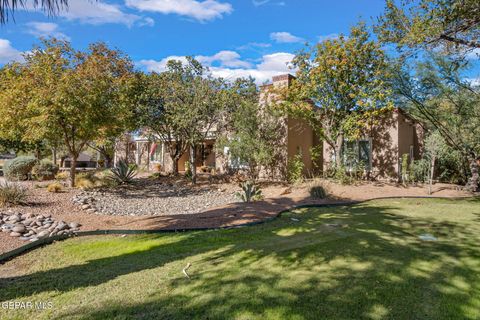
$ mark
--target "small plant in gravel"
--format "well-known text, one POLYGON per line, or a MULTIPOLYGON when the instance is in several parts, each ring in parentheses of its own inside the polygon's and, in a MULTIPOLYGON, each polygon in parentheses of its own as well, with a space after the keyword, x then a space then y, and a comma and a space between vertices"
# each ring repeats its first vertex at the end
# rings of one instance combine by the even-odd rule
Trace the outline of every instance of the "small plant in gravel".
POLYGON ((327 197, 327 193, 323 186, 314 186, 310 188, 310 196, 315 199, 324 199, 327 197))
POLYGON ((47 191, 52 193, 56 193, 61 192, 63 188, 61 184, 57 182, 56 183, 52 183, 47 186, 47 191))
POLYGON ((263 196, 261 190, 254 182, 250 181, 247 181, 240 184, 242 191, 243 192, 237 192, 236 195, 239 198, 244 202, 248 203, 252 201, 261 200, 263 196))
POLYGON ((69 177, 69 172, 65 171, 61 171, 63 172, 60 172, 55 175, 55 179, 57 180, 64 181, 68 179, 69 177))
POLYGON ((33 167, 35 166, 38 161, 35 157, 27 156, 21 156, 8 161, 4 165, 3 171, 6 178, 10 180, 24 180, 28 179, 33 167))
POLYGON ((87 177, 77 177, 75 183, 76 187, 84 190, 91 189, 95 187, 95 184, 93 180, 87 177))
POLYGON ((16 183, 5 182, 0 184, 0 207, 11 205, 16 205, 20 204, 25 203, 28 194, 27 189, 16 183))
POLYGON ((128 184, 132 182, 137 173, 137 170, 135 166, 129 166, 126 162, 122 160, 117 165, 117 166, 111 169, 112 176, 109 178, 120 184, 128 184))
POLYGON ((43 160, 39 162, 32 168, 32 175, 37 179, 42 181, 45 180, 50 180, 54 179, 59 170, 58 166, 53 163, 47 160, 43 160))

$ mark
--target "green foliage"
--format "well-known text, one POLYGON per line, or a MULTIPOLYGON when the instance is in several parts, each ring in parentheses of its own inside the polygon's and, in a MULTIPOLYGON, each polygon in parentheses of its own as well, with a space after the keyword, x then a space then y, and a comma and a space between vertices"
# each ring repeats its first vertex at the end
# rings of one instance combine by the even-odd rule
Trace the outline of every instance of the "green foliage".
POLYGON ((111 179, 115 181, 120 184, 128 184, 132 182, 134 177, 136 176, 137 172, 136 168, 134 167, 129 166, 127 162, 126 162, 122 160, 118 162, 117 166, 111 169, 111 173, 112 173, 111 179))
POLYGON ((327 198, 328 195, 324 187, 322 186, 315 186, 310 188, 310 196, 315 199, 323 199, 327 198))
POLYGON ((228 103, 227 123, 226 125, 229 130, 217 139, 216 144, 217 153, 223 153, 225 147, 228 147, 228 157, 230 161, 230 169, 245 169, 249 179, 254 180, 258 178, 261 168, 265 169, 267 173, 273 178, 276 174, 279 167, 278 163, 282 156, 281 154, 282 142, 285 135, 285 131, 282 118, 285 114, 277 104, 259 103, 259 96, 255 84, 252 79, 238 79, 230 89, 230 97, 228 103))
POLYGON ((32 168, 32 175, 36 178, 40 180, 49 180, 54 179, 59 170, 59 167, 48 160, 43 160, 39 162, 32 168))
POLYGON ((460 63, 454 58, 436 55, 430 55, 427 60, 417 63, 415 72, 409 69, 406 64, 400 61, 401 67, 397 70, 394 84, 400 100, 407 106, 411 114, 425 123, 428 129, 437 133, 448 147, 461 157, 461 161, 457 165, 456 172, 465 172, 469 177, 468 187, 472 190, 477 190, 479 182, 479 176, 471 173, 478 169, 477 159, 480 154, 480 87, 473 85, 464 79, 464 71, 468 63, 460 63))
POLYGON ((440 48, 448 51, 463 52, 467 49, 480 48, 480 43, 478 39, 480 32, 478 20, 479 9, 478 0, 445 1, 441 0, 423 0, 413 1, 405 0, 399 1, 387 0, 385 13, 379 18, 375 30, 380 40, 384 42, 397 44, 397 48, 423 48, 436 49, 440 48))
POLYGON ((247 181, 242 183, 238 186, 240 186, 242 190, 242 192, 238 192, 237 191, 236 196, 244 202, 249 203, 249 202, 258 200, 262 199, 262 193, 260 188, 254 182, 250 181, 247 181))
POLYGON ((11 205, 17 205, 25 203, 28 193, 27 189, 18 184, 14 183, 5 182, 0 184, 0 207, 11 205))
POLYGON ((339 183, 343 185, 350 185, 355 183, 356 179, 356 177, 351 175, 348 171, 346 167, 343 165, 341 165, 334 168, 333 179, 339 183))
POLYGON ((186 161, 185 164, 185 173, 184 175, 185 179, 190 180, 192 179, 192 167, 190 161, 186 161))
POLYGON ((303 173, 305 166, 303 160, 303 158, 301 154, 296 154, 293 158, 289 160, 287 168, 287 178, 289 183, 300 183, 302 182, 304 178, 303 173))
POLYGON ((418 182, 423 183, 428 181, 430 172, 430 162, 427 158, 423 158, 421 159, 412 161, 409 168, 409 181, 414 182, 418 182))
POLYGON ((16 158, 15 158, 5 162, 3 170, 5 177, 10 180, 24 180, 28 179, 31 172, 33 168, 38 161, 35 157, 29 156, 21 156, 16 158))
POLYGON ((297 55, 293 62, 298 69, 297 78, 288 89, 282 100, 292 115, 306 120, 312 127, 320 138, 332 147, 336 154, 336 163, 340 166, 343 138, 358 139, 369 131, 393 105, 389 83, 388 65, 386 56, 379 43, 372 41, 364 23, 352 27, 349 36, 341 35, 337 39, 326 40, 317 44, 311 52, 305 52, 297 55))

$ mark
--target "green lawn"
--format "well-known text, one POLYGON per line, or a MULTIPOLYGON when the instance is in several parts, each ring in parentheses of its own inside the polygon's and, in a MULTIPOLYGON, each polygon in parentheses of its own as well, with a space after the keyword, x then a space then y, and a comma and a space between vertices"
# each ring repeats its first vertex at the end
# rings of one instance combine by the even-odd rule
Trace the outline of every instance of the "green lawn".
POLYGON ((480 319, 480 199, 464 201, 412 199, 408 200, 379 200, 353 206, 296 210, 266 224, 241 229, 144 236, 104 236, 73 239, 45 247, 18 258, 0 268, 0 301, 52 302, 54 308, 42 311, 0 309, 0 319, 271 319, 480 319), (423 241, 417 236, 428 232, 437 237, 438 241, 423 241), (189 261, 191 280, 184 277, 181 270, 189 261))

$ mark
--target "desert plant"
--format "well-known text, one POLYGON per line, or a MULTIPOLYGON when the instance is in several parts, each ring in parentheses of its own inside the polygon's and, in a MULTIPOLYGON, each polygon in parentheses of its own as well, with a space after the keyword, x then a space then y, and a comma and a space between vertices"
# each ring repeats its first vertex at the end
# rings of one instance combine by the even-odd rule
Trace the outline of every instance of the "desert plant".
POLYGON ((63 172, 60 172, 55 175, 55 179, 58 180, 62 180, 60 181, 66 180, 68 179, 70 175, 69 176, 69 172, 65 171, 61 171, 63 172))
POLYGON ((16 158, 15 158, 6 162, 3 169, 5 177, 10 180, 24 180, 28 179, 33 167, 34 167, 38 160, 34 157, 30 156, 21 156, 16 158))
POLYGON ((237 192, 236 195, 239 198, 244 202, 248 203, 252 201, 259 200, 262 198, 262 193, 259 187, 251 181, 247 181, 242 183, 238 186, 240 186, 242 190, 242 192, 237 192))
POLYGON ((324 187, 322 186, 314 186, 310 188, 310 196, 315 199, 323 199, 327 197, 327 193, 324 187))
POLYGON ((112 174, 110 178, 111 179, 117 183, 122 184, 127 184, 132 182, 137 173, 137 170, 135 166, 130 166, 123 160, 118 163, 116 167, 112 168, 111 171, 112 174))
POLYGON ((16 205, 24 203, 28 194, 27 189, 15 183, 3 182, 5 183, 0 183, 0 207, 11 205, 16 205))
POLYGON ((91 179, 87 177, 76 177, 75 185, 76 187, 84 190, 91 189, 95 187, 95 182, 91 179))
POLYGON ((185 173, 184 177, 188 180, 191 180, 192 178, 192 171, 191 167, 192 167, 189 161, 186 161, 185 164, 185 173))
POLYGON ((59 167, 50 161, 46 160, 43 160, 37 163, 36 163, 32 169, 32 175, 39 180, 50 180, 54 179, 56 174, 58 173, 59 167))
POLYGON ((53 193, 57 193, 61 191, 62 191, 63 188, 61 184, 57 182, 53 183, 52 183, 47 186, 47 191, 53 193))
POLYGON ((333 175, 333 179, 339 183, 343 185, 350 185, 354 183, 355 181, 355 177, 349 174, 346 169, 345 166, 340 166, 335 168, 333 175))
POLYGON ((287 178, 289 183, 299 183, 303 181, 303 173, 305 165, 304 165, 302 156, 301 154, 297 154, 288 162, 287 173, 287 178))

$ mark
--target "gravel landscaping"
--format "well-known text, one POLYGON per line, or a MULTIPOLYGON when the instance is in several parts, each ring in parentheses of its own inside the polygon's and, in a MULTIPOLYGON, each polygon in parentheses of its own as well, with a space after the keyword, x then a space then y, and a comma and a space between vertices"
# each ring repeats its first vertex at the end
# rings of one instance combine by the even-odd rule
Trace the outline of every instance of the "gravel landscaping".
POLYGON ((67 223, 63 221, 54 219, 50 214, 46 215, 42 214, 24 213, 18 213, 11 211, 0 212, 0 230, 3 232, 8 234, 12 237, 17 237, 21 240, 26 241, 35 241, 41 239, 58 235, 73 235, 75 231, 79 231, 80 224, 75 222, 67 223))
POLYGON ((72 202, 87 212, 96 214, 128 216, 159 215, 196 214, 208 209, 221 206, 238 201, 233 190, 216 186, 194 186, 172 183, 164 183, 144 181, 140 184, 135 185, 95 191, 84 191, 72 197, 72 202))

